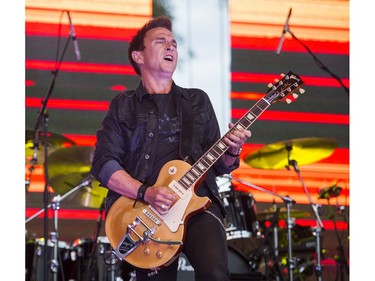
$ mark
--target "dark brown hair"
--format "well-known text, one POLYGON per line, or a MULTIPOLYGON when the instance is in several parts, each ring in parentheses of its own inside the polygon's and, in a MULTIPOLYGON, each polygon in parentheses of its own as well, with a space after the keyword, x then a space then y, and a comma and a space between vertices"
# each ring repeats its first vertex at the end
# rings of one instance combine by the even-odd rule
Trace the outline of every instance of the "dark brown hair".
POLYGON ((172 23, 170 19, 168 17, 164 16, 158 16, 160 17, 153 18, 142 27, 137 32, 133 37, 130 43, 128 50, 128 58, 133 67, 133 68, 138 75, 141 75, 139 68, 137 64, 133 59, 132 56, 132 52, 135 51, 143 51, 145 48, 144 43, 144 39, 147 32, 148 31, 154 28, 161 27, 168 29, 170 31, 172 31, 172 23))

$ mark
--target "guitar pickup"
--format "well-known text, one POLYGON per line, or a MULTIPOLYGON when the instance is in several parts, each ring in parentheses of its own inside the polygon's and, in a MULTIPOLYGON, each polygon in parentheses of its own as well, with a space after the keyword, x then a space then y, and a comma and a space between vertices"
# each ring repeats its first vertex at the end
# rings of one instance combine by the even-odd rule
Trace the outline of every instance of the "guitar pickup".
POLYGON ((182 199, 184 199, 189 193, 181 184, 174 180, 169 184, 169 187, 182 199))

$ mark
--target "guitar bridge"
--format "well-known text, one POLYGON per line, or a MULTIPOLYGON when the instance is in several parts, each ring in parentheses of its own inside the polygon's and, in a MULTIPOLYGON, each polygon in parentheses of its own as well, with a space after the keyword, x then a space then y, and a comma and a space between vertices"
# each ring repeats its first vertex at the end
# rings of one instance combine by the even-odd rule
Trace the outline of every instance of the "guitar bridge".
POLYGON ((183 241, 173 241, 167 240, 165 241, 153 238, 152 236, 155 232, 156 228, 155 227, 151 228, 139 217, 137 216, 135 220, 132 224, 128 225, 127 231, 123 238, 120 242, 118 246, 114 250, 114 252, 119 259, 123 259, 126 257, 136 249, 140 243, 144 244, 149 241, 151 241, 159 244, 176 245, 183 245, 183 241), (136 230, 136 227, 141 223, 146 229, 141 236, 136 230), (137 240, 132 238, 131 234, 133 234, 139 239, 137 240))
POLYGON ((115 253, 118 258, 123 259, 126 257, 137 248, 140 243, 145 243, 149 240, 148 238, 155 233, 155 228, 150 228, 141 218, 137 216, 134 222, 127 227, 127 231, 123 238, 120 242, 119 244, 114 250, 115 253), (141 223, 147 230, 141 235, 138 232, 137 234, 136 227, 141 223), (133 239, 131 235, 132 234, 133 234, 139 239, 137 240, 133 239))

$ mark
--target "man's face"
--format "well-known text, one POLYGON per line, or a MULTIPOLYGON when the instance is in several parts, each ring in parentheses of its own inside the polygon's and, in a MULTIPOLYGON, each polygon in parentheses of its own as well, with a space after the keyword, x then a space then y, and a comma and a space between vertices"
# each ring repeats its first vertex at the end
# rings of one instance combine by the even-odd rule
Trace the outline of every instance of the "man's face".
POLYGON ((142 76, 146 72, 151 73, 154 75, 172 76, 176 68, 177 64, 178 56, 177 47, 177 43, 173 36, 172 32, 165 28, 159 27, 151 29, 147 32, 144 41, 145 48, 143 51, 139 52, 142 58, 141 62, 142 66, 142 76))

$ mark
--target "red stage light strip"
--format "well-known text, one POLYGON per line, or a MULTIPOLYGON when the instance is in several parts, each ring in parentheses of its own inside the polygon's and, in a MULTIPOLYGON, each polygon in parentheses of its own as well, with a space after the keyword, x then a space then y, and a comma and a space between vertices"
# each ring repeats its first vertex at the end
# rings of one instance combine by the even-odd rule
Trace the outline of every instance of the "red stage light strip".
MULTIPOLYGON (((316 220, 302 219, 300 219, 296 218, 296 224, 303 226, 316 227, 316 220)), ((333 221, 329 220, 322 220, 323 225, 325 230, 329 230, 331 231, 335 230, 335 227, 333 221)), ((346 222, 342 221, 336 221, 336 224, 337 230, 341 231, 345 231, 348 230, 348 225, 346 222)), ((282 228, 286 228, 287 226, 285 221, 283 220, 281 221, 279 221, 279 226, 282 228)))
MULTIPOLYGON (((273 74, 262 74, 254 73, 236 72, 232 72, 231 75, 231 82, 254 83, 273 83, 274 79, 281 79, 273 74)), ((333 78, 319 77, 305 76, 301 76, 301 79, 306 83, 304 84, 308 86, 331 87, 342 87, 337 80, 333 78)), ((345 86, 349 87, 349 79, 342 79, 342 81, 345 86)))
MULTIPOLYGON (((90 219, 95 220, 97 219, 99 214, 99 210, 73 209, 60 209, 59 212, 59 218, 64 219, 70 219, 85 220, 90 219)), ((31 208, 26 208, 25 213, 26 211, 26 218, 28 218, 36 214, 41 209, 31 208)), ((48 211, 48 215, 49 219, 54 217, 54 211, 50 209, 48 211)), ((38 218, 44 218, 44 212, 42 212, 39 216, 35 217, 38 218)))
MULTIPOLYGON (((131 65, 126 65, 105 64, 87 63, 63 62, 60 67, 60 71, 73 72, 99 73, 109 74, 128 75, 137 75, 131 65)), ((53 61, 29 60, 26 60, 25 66, 27 70, 28 69, 46 70, 50 71, 56 69, 56 63, 53 61)))
POLYGON ((96 142, 96 136, 94 135, 87 135, 69 134, 63 134, 64 136, 73 141, 78 145, 81 145, 94 146, 96 142))
MULTIPOLYGON (((78 38, 102 40, 117 40, 130 41, 136 32, 136 29, 116 28, 105 27, 91 26, 86 26, 74 25, 76 37, 78 38)), ((25 30, 26 36, 59 36, 58 31, 58 24, 51 24, 30 22, 26 22, 25 30)), ((65 37, 69 37, 69 25, 64 25, 64 23, 61 27, 61 36, 65 37)), ((133 14, 132 17, 136 17, 133 14)))
POLYGON ((230 97, 232 99, 250 100, 254 100, 258 101, 259 100, 263 97, 265 96, 265 94, 253 92, 231 92, 230 97))
MULTIPOLYGON (((263 38, 253 37, 235 36, 231 36, 231 46, 232 48, 252 50, 269 51, 274 51, 276 54, 276 50, 279 43, 280 38, 263 38)), ((314 41, 310 40, 303 43, 316 53, 332 54, 343 55, 349 55, 349 42, 332 42, 314 41)), ((308 52, 300 43, 293 39, 285 38, 282 49, 282 52, 308 52)))
MULTIPOLYGON (((334 124, 349 125, 349 115, 332 114, 314 113, 296 112, 274 111, 269 110, 263 113, 258 119, 261 120, 284 121, 291 122, 299 122, 306 123, 304 122, 313 123, 319 123, 334 124)), ((231 114, 233 118, 240 118, 245 115, 248 109, 232 109, 231 114)))
MULTIPOLYGON (((77 100, 59 99, 49 99, 48 103, 48 107, 51 108, 65 109, 74 110, 90 110, 105 111, 108 109, 109 103, 110 102, 102 101, 77 100)), ((26 107, 40 107, 42 103, 43 99, 39 98, 26 98, 26 102, 25 103, 26 107)))

